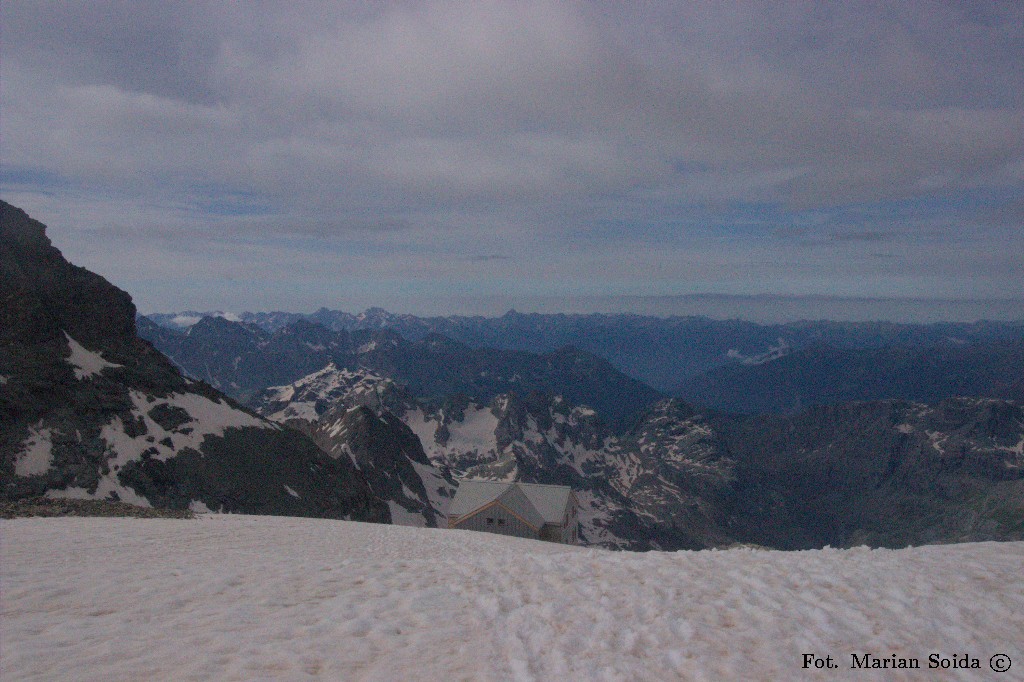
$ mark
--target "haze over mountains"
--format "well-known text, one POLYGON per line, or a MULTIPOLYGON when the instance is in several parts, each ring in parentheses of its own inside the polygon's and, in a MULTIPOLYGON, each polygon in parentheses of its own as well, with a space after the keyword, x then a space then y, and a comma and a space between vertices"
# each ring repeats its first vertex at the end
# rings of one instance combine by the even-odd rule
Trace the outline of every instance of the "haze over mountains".
POLYGON ((694 402, 730 412, 755 413, 792 413, 808 406, 870 400, 897 399, 933 402, 956 396, 984 396, 1024 401, 1024 337, 989 341, 970 342, 957 339, 924 346, 893 345, 876 348, 840 348, 824 345, 813 345, 765 362, 728 364, 680 381, 674 393, 694 402))

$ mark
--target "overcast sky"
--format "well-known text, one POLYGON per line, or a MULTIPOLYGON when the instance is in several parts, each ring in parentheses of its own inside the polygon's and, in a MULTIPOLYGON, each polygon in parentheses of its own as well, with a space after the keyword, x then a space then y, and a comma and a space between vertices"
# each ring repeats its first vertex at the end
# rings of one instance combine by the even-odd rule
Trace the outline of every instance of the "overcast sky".
POLYGON ((606 2, 145 2, 4 2, 0 8, 0 195, 49 225, 52 240, 69 257, 131 292, 142 312, 195 309, 308 311, 322 306, 352 310, 375 304, 406 312, 502 312, 502 307, 587 309, 622 301, 696 301, 695 294, 868 299, 1001 299, 964 315, 998 317, 1024 301, 1024 2, 606 2))

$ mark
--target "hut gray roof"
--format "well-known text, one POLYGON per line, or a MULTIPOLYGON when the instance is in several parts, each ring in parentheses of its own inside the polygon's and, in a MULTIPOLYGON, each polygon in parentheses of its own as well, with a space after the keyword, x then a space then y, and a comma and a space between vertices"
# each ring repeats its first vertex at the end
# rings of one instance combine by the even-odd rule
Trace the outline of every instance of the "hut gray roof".
POLYGON ((561 524, 572 492, 571 488, 566 486, 542 484, 528 484, 518 483, 517 485, 521 488, 533 506, 541 515, 546 523, 561 524))
POLYGON ((496 503, 501 505, 517 516, 523 521, 539 531, 545 522, 543 516, 537 511, 523 491, 521 487, 516 484, 510 484, 507 490, 497 499, 496 503))
POLYGON ((545 523, 561 524, 571 491, 568 486, 472 480, 465 480, 460 482, 448 513, 449 517, 459 517, 473 512, 493 502, 497 501, 527 522, 539 528, 545 523))
POLYGON ((461 516, 476 510, 500 497, 512 484, 507 482, 465 480, 460 482, 447 514, 452 517, 461 516))

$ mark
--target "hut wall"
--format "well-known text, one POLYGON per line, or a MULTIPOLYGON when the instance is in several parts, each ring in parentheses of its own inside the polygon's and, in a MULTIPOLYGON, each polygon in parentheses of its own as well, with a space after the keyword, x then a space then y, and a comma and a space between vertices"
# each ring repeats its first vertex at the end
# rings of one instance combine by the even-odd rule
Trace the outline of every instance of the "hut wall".
POLYGON ((486 508, 454 526, 458 528, 494 533, 518 537, 538 539, 538 532, 499 505, 486 508))

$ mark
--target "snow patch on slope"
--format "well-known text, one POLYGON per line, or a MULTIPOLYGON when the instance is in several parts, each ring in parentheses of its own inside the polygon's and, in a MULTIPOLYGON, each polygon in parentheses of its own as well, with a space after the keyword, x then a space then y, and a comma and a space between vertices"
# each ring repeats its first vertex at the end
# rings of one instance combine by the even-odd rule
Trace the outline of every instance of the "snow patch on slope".
POLYGON ((439 517, 439 523, 446 519, 448 510, 455 488, 445 480, 436 467, 409 460, 410 463, 420 478, 427 493, 429 506, 434 509, 439 517))
POLYGON ((750 366, 764 364, 779 359, 788 355, 793 350, 786 340, 781 337, 777 339, 777 345, 769 345, 766 351, 760 354, 749 356, 744 355, 737 349, 730 349, 727 353, 727 358, 735 360, 739 360, 741 364, 750 366))
MULTIPOLYGON (((225 429, 246 427, 265 428, 281 428, 232 406, 226 402, 217 402, 197 393, 177 393, 164 400, 171 405, 185 409, 197 424, 194 428, 205 435, 223 435, 225 429)), ((132 392, 132 398, 136 406, 140 406, 139 398, 145 399, 139 392, 132 392)), ((150 409, 157 403, 147 403, 150 409)))
POLYGON ((499 421, 489 408, 471 403, 463 412, 463 419, 443 421, 443 415, 427 415, 419 408, 407 411, 401 418, 418 437, 428 458, 435 464, 451 466, 460 457, 472 454, 481 459, 493 459, 499 456, 496 433, 499 421), (436 443, 435 435, 443 422, 448 432, 448 437, 444 444, 436 443))
POLYGON ((421 512, 409 512, 397 502, 393 501, 387 501, 388 506, 391 514, 392 524, 395 525, 421 528, 426 527, 426 518, 421 512))
POLYGON ((430 418, 422 409, 418 408, 409 410, 403 415, 402 419, 418 438, 425 452, 432 461, 435 458, 431 456, 431 447, 436 447, 435 438, 438 422, 430 418))
POLYGON ((267 416, 267 418, 277 422, 284 422, 290 419, 304 419, 310 421, 315 421, 319 416, 317 412, 315 402, 309 401, 307 402, 295 402, 289 403, 287 407, 267 416))
POLYGON ((29 435, 21 445, 21 450, 15 457, 15 475, 20 476, 28 476, 46 473, 52 465, 52 433, 50 429, 42 428, 42 421, 37 426, 29 429, 29 435))
POLYGON ((99 354, 88 350, 64 332, 70 349, 70 356, 66 361, 73 366, 76 378, 80 380, 99 375, 104 369, 121 367, 121 365, 108 362, 99 354))
POLYGON ((207 436, 223 436, 227 429, 249 427, 269 429, 278 427, 230 406, 227 402, 219 403, 198 394, 186 393, 175 393, 163 399, 157 399, 137 391, 131 391, 129 395, 135 408, 131 412, 131 419, 144 425, 145 434, 129 435, 138 432, 139 428, 127 429, 121 417, 115 416, 101 429, 100 436, 107 445, 107 474, 101 477, 94 491, 79 487, 70 487, 62 490, 52 489, 46 493, 49 498, 107 499, 114 495, 120 500, 147 507, 152 505, 147 500, 119 481, 118 472, 129 463, 141 460, 144 452, 154 459, 164 461, 173 457, 184 448, 200 449, 207 436), (184 409, 192 419, 178 428, 166 430, 149 416, 149 412, 161 404, 184 409))
POLYGON ((294 418, 299 418, 314 421, 339 401, 344 400, 375 406, 377 396, 391 381, 367 370, 352 370, 337 367, 333 361, 322 369, 303 377, 289 385, 269 387, 258 398, 259 410, 269 419, 279 422, 294 418))
POLYGON ((1024 455, 1024 434, 1022 434, 1021 438, 1015 446, 997 446, 997 449, 1021 456, 1024 455))
POLYGON ((199 316, 181 315, 179 314, 170 320, 170 324, 171 324, 179 328, 183 328, 190 327, 198 322, 203 318, 199 316))
POLYGON ((949 435, 938 431, 925 430, 925 432, 929 439, 932 448, 938 452, 941 455, 945 456, 946 452, 943 446, 945 442, 949 439, 949 435))
POLYGON ((497 443, 496 432, 498 425, 498 419, 488 408, 471 404, 465 411, 463 420, 451 422, 447 424, 450 434, 446 447, 450 450, 456 450, 462 452, 476 452, 483 453, 496 450, 497 443))

